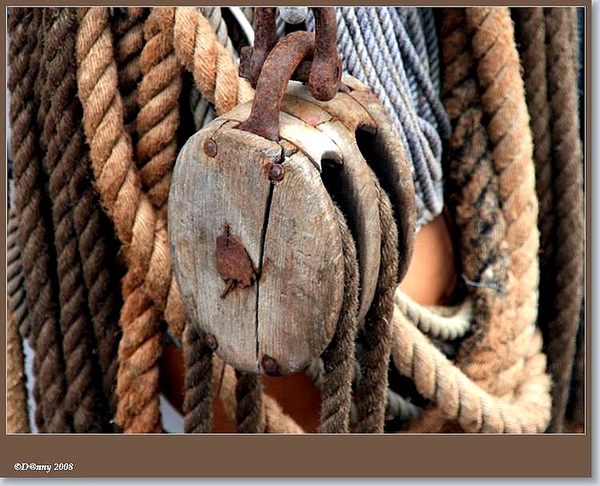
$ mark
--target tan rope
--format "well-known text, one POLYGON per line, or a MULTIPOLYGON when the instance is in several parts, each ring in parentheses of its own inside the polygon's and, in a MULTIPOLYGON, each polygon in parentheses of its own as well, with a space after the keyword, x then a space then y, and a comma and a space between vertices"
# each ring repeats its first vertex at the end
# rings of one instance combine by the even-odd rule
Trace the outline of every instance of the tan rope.
POLYGON ((473 53, 477 62, 477 75, 482 91, 481 97, 484 112, 490 120, 487 130, 492 146, 492 157, 498 180, 499 197, 506 224, 506 243, 509 254, 508 278, 504 298, 498 299, 488 330, 481 341, 475 344, 468 363, 462 361, 465 372, 479 382, 484 383, 487 389, 494 394, 504 395, 519 386, 519 374, 508 379, 504 372, 512 370, 522 357, 527 345, 523 336, 531 335, 535 321, 537 309, 538 267, 537 257, 539 234, 537 227, 537 205, 531 135, 519 60, 514 41, 514 31, 508 8, 470 8, 465 10, 467 23, 475 30, 472 42, 473 53))
POLYGON ((140 64, 142 75, 138 88, 138 101, 140 110, 137 117, 137 128, 139 139, 136 148, 136 157, 143 187, 150 200, 157 209, 159 218, 166 218, 166 206, 170 185, 172 169, 178 152, 177 131, 180 122, 179 109, 179 98, 182 87, 182 70, 173 50, 174 8, 153 8, 144 25, 145 44, 141 53, 140 64))
POLYGON ((177 7, 175 15, 175 50, 181 62, 193 75, 196 86, 204 97, 215 105, 217 114, 220 115, 230 110, 238 104, 248 101, 253 98, 253 91, 248 82, 237 75, 237 70, 227 52, 226 48, 218 42, 216 35, 213 31, 208 20, 193 7, 177 7))
POLYGON ((135 136, 135 120, 138 112, 137 87, 142 75, 140 67, 140 57, 144 42, 143 24, 149 10, 148 8, 134 7, 121 8, 117 7, 110 19, 114 37, 114 54, 118 69, 119 86, 123 100, 124 120, 127 131, 131 136, 135 136))
POLYGON ((23 344, 15 321, 9 312, 7 322, 7 395, 6 399, 7 409, 7 433, 30 433, 29 412, 26 383, 25 366, 25 360, 23 350, 23 344))
POLYGON ((319 433, 347 433, 349 429, 350 412, 352 399, 351 388, 355 362, 355 343, 358 325, 359 289, 359 273, 356 246, 343 214, 336 205, 335 210, 341 238, 344 261, 344 295, 342 305, 335 332, 331 342, 321 356, 321 360, 323 372, 319 375, 318 386, 321 391, 321 405, 319 433))
MULTIPOLYGON (((434 401, 443 419, 456 420, 465 432, 506 433, 540 433, 544 431, 550 419, 550 400, 548 394, 549 378, 545 373, 545 356, 538 351, 541 346, 541 336, 530 327, 531 331, 523 336, 526 350, 523 356, 523 374, 529 378, 521 382, 514 391, 514 399, 509 401, 492 395, 480 387, 456 366, 445 357, 397 308, 393 318, 394 340, 395 344, 392 348, 393 361, 401 373, 412 378, 419 392, 426 398, 434 401)), ((434 426, 427 430, 435 430, 434 426)))
MULTIPOLYGON (((463 261, 466 273, 476 269, 485 280, 470 290, 475 297, 475 326, 473 335, 462 343, 457 362, 465 377, 472 380, 472 398, 460 397, 460 410, 455 410, 456 403, 446 404, 441 393, 435 401, 438 408, 426 413, 422 420, 410 429, 420 431, 444 429, 443 418, 458 418, 463 409, 475 409, 477 413, 472 414, 474 424, 459 420, 464 430, 488 430, 488 426, 482 425, 481 398, 474 395, 486 392, 524 407, 518 428, 498 422, 491 430, 543 430, 550 418, 549 378, 545 373, 545 356, 541 351, 541 337, 535 326, 538 276, 537 255, 538 244, 536 195, 529 122, 511 21, 506 8, 469 8, 445 10, 443 42, 446 67, 445 82, 446 89, 452 89, 446 102, 450 119, 458 117, 453 137, 459 136, 454 155, 478 162, 474 165, 481 174, 455 171, 455 184, 464 186, 462 194, 468 197, 477 196, 477 200, 463 200, 464 213, 457 207, 457 221, 467 218, 460 239, 467 238, 465 248, 473 253, 475 259, 463 261), (478 114, 475 84, 469 81, 474 68, 480 90, 483 111, 488 118, 487 135, 480 131, 482 116, 478 114), (528 403, 520 399, 524 387, 533 395, 527 399, 536 404, 535 413, 530 415, 527 411, 528 403), (489 251, 484 244, 478 251, 471 235, 480 235, 476 241, 489 239, 489 251), (491 166, 485 153, 489 142, 491 149, 491 166), (476 226, 488 221, 487 232, 476 226), (499 204, 501 215, 493 215, 499 204), (497 203, 493 191, 497 186, 497 203), (478 215, 471 214, 481 208, 478 215), (481 254, 488 256, 482 261, 481 254), (491 233, 492 239, 484 235, 491 233)), ((422 368, 422 363, 410 363, 418 386, 429 399, 434 395, 432 372, 441 373, 434 350, 424 350, 430 363, 428 368, 422 368)))

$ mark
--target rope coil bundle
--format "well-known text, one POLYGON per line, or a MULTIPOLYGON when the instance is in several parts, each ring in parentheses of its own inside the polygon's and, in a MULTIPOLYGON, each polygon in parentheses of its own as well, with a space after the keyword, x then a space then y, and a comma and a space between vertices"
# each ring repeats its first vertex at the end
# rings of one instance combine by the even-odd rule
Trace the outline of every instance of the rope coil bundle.
MULTIPOLYGON (((179 289, 172 275, 166 212, 170 174, 177 154, 187 135, 182 126, 188 109, 200 129, 215 114, 223 114, 254 96, 249 84, 237 76, 233 26, 217 8, 36 9, 18 7, 9 11, 11 119, 18 244, 22 273, 9 270, 10 337, 17 329, 35 350, 34 371, 35 425, 40 432, 82 432, 115 430, 130 432, 160 432, 159 367, 166 331, 183 345, 186 371, 185 432, 211 432, 212 396, 218 397, 230 417, 238 416, 239 432, 298 433, 304 431, 252 378, 235 372, 207 349, 205 338, 188 327, 179 289), (188 74, 193 79, 195 94, 184 82, 188 74)), ((435 23, 429 9, 367 9, 358 21, 358 9, 340 9, 343 21, 357 33, 374 24, 389 50, 367 49, 371 55, 344 53, 344 67, 385 63, 389 53, 396 69, 392 84, 403 91, 401 101, 412 110, 411 120, 395 120, 397 126, 418 135, 408 147, 430 150, 429 169, 443 158, 439 141, 450 135, 444 170, 448 203, 459 232, 462 266, 469 297, 455 307, 424 309, 397 291, 389 345, 395 368, 413 382, 426 403, 419 419, 405 394, 388 389, 388 406, 404 410, 409 431, 453 430, 447 420, 456 421, 464 432, 524 432, 559 431, 565 413, 582 293, 581 149, 578 140, 575 99, 569 83, 575 75, 573 9, 443 9, 441 28, 441 61, 437 64, 435 23), (571 307, 556 301, 557 319, 537 315, 537 186, 540 202, 539 223, 542 249, 540 299, 575 295, 571 307), (456 362, 449 361, 434 345, 437 340, 459 342, 456 362), (544 38, 549 38, 545 69, 527 48, 544 38), (535 88, 533 68, 548 71, 547 91, 535 88), (527 107, 546 106, 549 116, 531 117, 531 144, 527 107), (544 350, 548 354, 549 372, 556 383, 552 412, 544 350), (558 272, 552 287, 545 287, 543 274, 558 272), (566 97, 570 100, 563 119, 556 103, 566 97), (555 244, 569 234, 573 251, 555 244), (398 31, 412 42, 407 44, 391 38, 398 31), (521 81, 518 47, 522 56, 526 84, 521 81), (441 89, 445 108, 437 98, 441 89)), ((323 392, 322 431, 345 431, 349 407, 336 409, 333 388, 323 392)), ((8 430, 27 431, 23 399, 13 399, 20 416, 8 430)), ((359 370, 358 386, 372 386, 373 380, 359 370)), ((16 369, 9 374, 21 388, 25 376, 16 369)), ((425 199, 432 214, 440 210, 439 201, 425 199)), ((348 36, 340 29, 340 44, 351 50, 348 36)), ((14 341, 14 364, 21 363, 18 341, 14 341)), ((385 410, 381 398, 365 407, 385 410)), ((388 362, 380 356, 372 366, 387 368, 388 362)), ((355 273, 351 255, 344 272, 355 273)), ((350 299, 354 283, 348 283, 345 293, 350 299)), ((345 367, 345 383, 355 366, 345 367)), ((421 225, 429 218, 420 207, 421 225)), ((438 196, 442 179, 434 177, 438 196)))

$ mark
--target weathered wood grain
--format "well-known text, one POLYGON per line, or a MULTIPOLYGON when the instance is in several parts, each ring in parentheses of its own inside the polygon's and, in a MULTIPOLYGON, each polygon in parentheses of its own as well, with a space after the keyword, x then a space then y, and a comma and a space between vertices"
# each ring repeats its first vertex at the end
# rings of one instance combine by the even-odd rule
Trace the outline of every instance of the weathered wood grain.
MULTIPOLYGON (((353 134, 346 128, 342 122, 318 106, 295 97, 286 96, 282 106, 282 110, 309 123, 315 123, 315 127, 333 141, 340 149, 343 159, 343 165, 325 170, 323 177, 328 190, 343 212, 357 245, 360 276, 359 320, 363 319, 371 305, 376 289, 380 263, 381 233, 377 190, 375 184, 375 175, 362 156, 353 134)), ((346 105, 347 112, 352 112, 357 104, 354 100, 346 105)))
MULTIPOLYGON (((238 122, 221 123, 218 119, 190 139, 181 151, 173 174, 169 208, 169 226, 174 268, 188 314, 200 329, 213 335, 218 343, 217 354, 225 361, 241 371, 265 372, 263 359, 269 358, 277 364, 276 372, 282 374, 293 373, 305 367, 323 351, 333 336, 341 307, 343 288, 343 255, 333 205, 315 164, 301 150, 283 159, 284 176, 281 182, 271 183, 267 177, 269 164, 283 162, 281 145, 234 128, 238 122), (212 158, 203 150, 208 142, 216 155, 212 158)), ((312 153, 320 161, 324 154, 312 153)))

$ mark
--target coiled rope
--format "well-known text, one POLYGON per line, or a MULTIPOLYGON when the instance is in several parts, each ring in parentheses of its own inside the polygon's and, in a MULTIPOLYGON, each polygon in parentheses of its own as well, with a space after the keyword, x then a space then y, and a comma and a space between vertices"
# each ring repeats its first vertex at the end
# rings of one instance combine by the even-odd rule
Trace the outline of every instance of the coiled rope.
MULTIPOLYGON (((454 123, 454 154, 459 156, 452 163, 476 163, 485 168, 485 139, 489 137, 493 172, 483 179, 468 176, 473 172, 465 166, 449 174, 462 174, 456 185, 462 188, 466 203, 476 194, 480 198, 486 194, 481 187, 494 188, 493 179, 497 179, 497 200, 501 213, 493 217, 498 223, 468 235, 500 252, 495 264, 485 269, 480 275, 494 286, 481 282, 469 289, 475 299, 475 315, 489 317, 476 325, 473 336, 463 342, 457 360, 458 367, 452 373, 457 383, 450 385, 454 391, 443 398, 438 390, 447 371, 439 356, 429 349, 427 359, 417 354, 423 350, 414 349, 403 359, 396 356, 397 365, 411 373, 420 392, 428 398, 435 397, 439 410, 428 414, 414 429, 435 430, 441 427, 440 417, 456 419, 465 431, 543 431, 550 419, 549 377, 545 373, 545 356, 541 351, 541 336, 535 326, 537 297, 537 207, 531 145, 523 86, 519 76, 519 65, 509 11, 498 7, 445 11, 442 33, 446 71, 444 78, 450 119, 459 115, 454 123), (469 113, 469 104, 476 100, 470 78, 474 74, 481 91, 481 110, 488 118, 487 135, 474 136, 480 123, 476 108, 469 113), (472 379, 470 397, 462 396, 465 377, 472 379), (487 415, 491 406, 503 408, 505 402, 509 408, 494 412, 496 417, 487 415), (502 404, 491 405, 490 396, 502 397, 502 404), (410 355, 428 362, 411 362, 410 355)), ((492 193, 489 200, 493 205, 484 204, 475 219, 485 223, 496 204, 492 193)), ((403 331, 396 343, 406 349, 400 338, 409 339, 400 318, 396 328, 403 331)), ((410 338, 418 349, 424 344, 416 334, 410 338)), ((467 257, 472 244, 460 248, 467 257)), ((463 260, 466 272, 472 268, 469 261, 463 260)), ((460 213, 457 205, 457 220, 460 228, 460 213)))

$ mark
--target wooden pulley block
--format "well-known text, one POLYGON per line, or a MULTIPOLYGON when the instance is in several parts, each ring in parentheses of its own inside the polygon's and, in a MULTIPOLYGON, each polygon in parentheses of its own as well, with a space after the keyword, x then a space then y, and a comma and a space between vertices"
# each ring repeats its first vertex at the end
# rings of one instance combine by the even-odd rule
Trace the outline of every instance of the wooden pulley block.
MULTIPOLYGON (((287 81, 300 61, 310 53, 314 42, 309 33, 297 32, 281 40, 268 57, 263 69, 286 81, 280 93, 273 95, 265 87, 263 75, 259 78, 254 102, 242 105, 213 121, 189 139, 179 154, 172 178, 168 216, 174 270, 189 318, 204 334, 210 347, 226 362, 241 371, 276 375, 293 373, 305 368, 324 351, 333 338, 342 306, 344 283, 344 254, 334 204, 341 206, 357 244, 360 275, 360 318, 364 317, 373 300, 380 268, 381 232, 376 181, 376 171, 391 170, 399 187, 412 185, 410 170, 369 167, 354 134, 363 129, 375 139, 383 133, 377 119, 356 98, 340 92, 329 102, 316 102, 304 86, 293 84, 284 97, 287 81), (292 61, 282 61, 282 57, 292 46, 298 54, 292 61), (276 122, 264 124, 261 102, 276 122), (286 73, 277 73, 276 68, 287 63, 286 73), (269 96, 275 96, 277 103, 269 105, 269 96)), ((414 209, 414 191, 408 207, 414 209)))
POLYGON ((414 245, 416 226, 416 202, 411 167, 397 131, 379 100, 364 84, 348 74, 344 74, 341 79, 346 89, 327 102, 319 101, 312 97, 308 88, 300 83, 290 83, 282 109, 290 113, 295 113, 307 123, 323 131, 327 131, 331 122, 341 122, 351 133, 362 155, 389 197, 393 208, 399 235, 398 240, 398 282, 402 281, 407 271, 412 255, 414 245), (296 109, 301 100, 309 105, 304 104, 301 110, 296 109))

